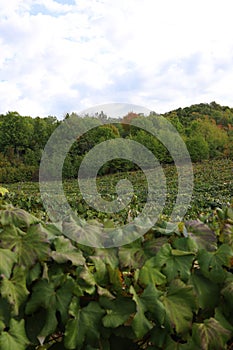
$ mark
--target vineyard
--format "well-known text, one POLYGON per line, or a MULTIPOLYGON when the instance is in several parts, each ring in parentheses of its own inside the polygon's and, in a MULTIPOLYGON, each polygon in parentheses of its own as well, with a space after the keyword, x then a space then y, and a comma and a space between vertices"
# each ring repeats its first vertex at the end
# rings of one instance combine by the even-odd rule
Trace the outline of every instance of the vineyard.
MULTIPOLYGON (((166 165, 164 169, 168 178, 170 195, 159 221, 141 238, 128 245, 117 248, 103 249, 83 246, 62 234, 67 230, 75 235, 79 230, 68 221, 61 222, 59 226, 48 222, 39 194, 38 184, 34 183, 17 184, 5 186, 9 191, 1 189, 0 206, 0 257, 1 261, 0 268, 0 349, 11 350, 74 349, 78 350, 153 349, 157 350, 168 349, 194 350, 233 349, 233 209, 230 203, 233 191, 232 176, 232 162, 226 161, 214 161, 194 166, 195 181, 193 201, 185 221, 174 223, 166 223, 176 190, 175 169, 166 165)), ((127 209, 125 215, 113 217, 99 216, 80 201, 77 183, 69 181, 65 182, 65 190, 70 203, 76 209, 83 220, 96 220, 96 230, 102 222, 107 227, 128 221, 127 210, 135 216, 143 204, 146 190, 142 173, 128 173, 129 178, 136 183, 134 200, 127 209)), ((115 196, 114 185, 122 174, 98 178, 98 186, 103 196, 115 196)))
MULTIPOLYGON (((100 194, 107 200, 113 200, 116 196, 116 185, 119 180, 126 178, 133 184, 134 192, 132 200, 125 210, 113 215, 95 211, 92 207, 89 207, 83 198, 80 192, 77 180, 64 180, 64 190, 69 203, 73 209, 77 211, 78 215, 86 220, 97 219, 103 222, 110 220, 118 224, 123 224, 127 221, 129 212, 134 216, 143 208, 147 198, 147 184, 144 172, 138 171, 137 172, 119 173, 106 176, 97 177, 97 187, 100 194)), ((194 188, 192 201, 186 215, 185 219, 194 219, 200 215, 208 217, 210 209, 230 204, 232 200, 233 190, 233 160, 213 160, 200 163, 193 164, 194 180, 194 188)), ((9 199, 14 205, 26 210, 40 218, 46 221, 48 220, 41 200, 38 182, 23 182, 12 184, 3 184, 9 191, 9 199)), ((164 165, 163 168, 166 178, 167 184, 167 193, 166 204, 161 217, 167 221, 175 202, 178 186, 176 168, 172 165, 164 165)))

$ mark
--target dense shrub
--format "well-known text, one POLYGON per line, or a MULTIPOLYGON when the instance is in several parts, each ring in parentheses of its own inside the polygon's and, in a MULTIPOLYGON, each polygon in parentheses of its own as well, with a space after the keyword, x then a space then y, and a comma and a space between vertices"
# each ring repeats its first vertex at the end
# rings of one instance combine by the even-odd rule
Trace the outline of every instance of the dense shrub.
POLYGON ((38 167, 34 166, 28 166, 21 164, 23 165, 17 166, 19 167, 9 166, 0 168, 0 183, 10 183, 26 181, 34 181, 38 179, 38 167))

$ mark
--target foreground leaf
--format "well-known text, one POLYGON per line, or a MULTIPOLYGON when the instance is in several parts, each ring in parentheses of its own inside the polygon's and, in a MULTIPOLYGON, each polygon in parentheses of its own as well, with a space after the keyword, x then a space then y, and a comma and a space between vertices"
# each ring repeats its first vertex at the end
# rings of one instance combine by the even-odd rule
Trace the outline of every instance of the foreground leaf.
POLYGON ((66 322, 68 317, 68 309, 72 298, 72 294, 74 289, 74 285, 73 281, 70 277, 66 277, 68 278, 60 284, 59 283, 51 282, 50 283, 46 280, 41 280, 37 282, 33 288, 31 297, 26 306, 26 314, 29 315, 42 308, 46 310, 46 320, 44 325, 40 332, 40 335, 46 336, 52 333, 55 329, 57 325, 57 320, 56 313, 59 312, 63 322, 66 322))
POLYGON ((2 332, 0 336, 0 349, 9 350, 25 350, 27 345, 29 344, 29 340, 27 338, 24 327, 24 320, 19 321, 19 322, 13 319, 11 319, 9 327, 9 330, 5 331, 2 332))
POLYGON ((140 268, 143 264, 145 260, 144 251, 141 244, 141 240, 137 240, 137 241, 119 248, 119 255, 120 265, 123 267, 127 267, 137 269, 135 268, 140 268))
POLYGON ((216 252, 208 252, 204 250, 201 250, 198 254, 198 262, 200 266, 201 271, 205 277, 209 278, 210 279, 214 282, 222 283, 226 277, 226 271, 223 267, 230 267, 231 265, 231 260, 233 256, 233 252, 231 248, 226 244, 224 244, 220 246, 216 252))
POLYGON ((0 274, 3 274, 6 278, 10 278, 11 273, 13 265, 17 260, 17 257, 15 253, 8 249, 4 249, 0 248, 0 274))
POLYGON ((139 280, 143 285, 147 285, 151 283, 156 285, 160 285, 165 283, 166 281, 166 276, 161 273, 158 268, 155 267, 155 258, 153 257, 149 259, 148 259, 140 270, 139 275, 139 280))
POLYGON ((60 236, 56 238, 55 238, 53 242, 53 243, 55 247, 55 251, 52 252, 52 257, 56 262, 61 263, 59 264, 64 263, 68 261, 71 261, 73 265, 77 266, 82 265, 86 262, 82 254, 82 252, 73 246, 69 239, 62 237, 64 236, 60 236))
POLYGON ((8 206, 5 210, 1 210, 0 215, 0 224, 3 226, 9 226, 13 225, 17 227, 22 228, 28 227, 31 225, 39 223, 39 219, 38 219, 24 210, 17 208, 11 207, 13 206, 8 205, 8 206))
POLYGON ((164 325, 166 316, 166 311, 164 305, 159 298, 164 294, 156 288, 154 284, 149 284, 145 289, 140 297, 141 300, 146 307, 146 308, 152 315, 154 320, 155 319, 159 324, 160 325, 164 325))
POLYGON ((145 315, 145 313, 147 310, 147 308, 144 303, 141 299, 137 294, 133 286, 130 286, 130 291, 133 295, 133 300, 135 301, 136 305, 136 311, 137 311, 133 319, 132 323, 132 327, 134 331, 137 338, 139 339, 141 338, 153 328, 153 326, 152 322, 147 319, 145 315))
POLYGON ((29 293, 26 287, 26 278, 25 273, 23 269, 19 267, 15 267, 14 271, 13 272, 13 276, 11 279, 3 278, 1 282, 0 291, 1 294, 3 298, 5 298, 12 307, 14 315, 18 315, 19 311, 19 308, 21 305, 26 299, 29 293))
POLYGON ((191 327, 193 316, 193 312, 196 308, 195 301, 195 297, 191 286, 187 286, 182 282, 178 280, 174 280, 170 286, 166 295, 165 295, 160 298, 164 305, 168 316, 170 321, 171 327, 175 329, 178 334, 182 334, 187 332, 191 327))
POLYGON ((155 265, 162 269, 162 273, 166 275, 169 281, 170 281, 179 276, 182 280, 187 281, 190 275, 191 271, 192 264, 194 259, 194 253, 190 252, 181 251, 175 250, 171 248, 170 244, 165 244, 160 250, 157 254, 155 258, 155 265))
POLYGON ((218 321, 213 318, 204 321, 204 323, 199 324, 195 323, 193 326, 193 339, 195 342, 199 347, 199 349, 204 350, 214 349, 215 350, 224 349, 227 342, 230 338, 232 334, 232 333, 221 325, 218 321))
POLYGON ((100 337, 100 331, 101 319, 104 313, 104 311, 97 302, 90 302, 86 307, 77 310, 76 313, 75 318, 71 319, 68 321, 65 333, 65 338, 64 342, 67 349, 81 349, 85 340, 88 339, 88 344, 93 345, 98 344, 98 340, 100 337))
POLYGON ((192 220, 185 223, 186 227, 188 231, 188 235, 195 241, 199 249, 205 249, 208 251, 212 251, 216 250, 217 246, 217 238, 215 232, 211 230, 208 226, 204 224, 199 220, 192 220))
POLYGON ((194 288, 194 290, 196 294, 196 299, 199 307, 204 310, 205 309, 214 309, 214 308, 217 304, 219 302, 220 290, 219 286, 215 283, 212 282, 201 274, 200 270, 195 270, 191 277, 189 282, 194 288), (211 294, 211 299, 210 297, 211 294))
POLYGON ((29 227, 26 233, 18 228, 14 227, 7 227, 1 234, 1 246, 9 249, 13 251, 17 254, 18 258, 18 263, 27 267, 31 267, 37 260, 42 261, 46 259, 49 255, 49 246, 48 242, 47 237, 43 230, 43 226, 41 224, 37 224, 29 227))
POLYGON ((134 314, 136 310, 134 302, 129 298, 124 298, 120 297, 114 300, 111 300, 107 298, 101 298, 100 301, 100 305, 106 310, 107 314, 103 317, 102 321, 104 326, 108 328, 110 328, 108 327, 114 328, 118 327, 131 319, 132 315, 134 314))

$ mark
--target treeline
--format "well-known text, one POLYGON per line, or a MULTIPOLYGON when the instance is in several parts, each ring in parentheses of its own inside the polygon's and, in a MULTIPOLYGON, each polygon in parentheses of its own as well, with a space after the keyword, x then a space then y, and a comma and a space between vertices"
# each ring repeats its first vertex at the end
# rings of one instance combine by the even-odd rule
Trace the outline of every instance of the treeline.
MULTIPOLYGON (((28 116, 22 116, 15 112, 10 112, 4 115, 0 115, 0 183, 37 180, 41 156, 48 139, 56 128, 70 118, 82 118, 74 114, 67 114, 64 120, 60 121, 54 116, 43 118, 32 118, 28 116)), ((162 139, 166 138, 166 131, 160 122, 160 116, 153 112, 149 116, 139 115, 133 112, 120 119, 109 118, 102 112, 93 116, 85 115, 81 120, 95 128, 78 138, 71 148, 64 162, 63 173, 64 178, 73 178, 77 177, 79 167, 85 155, 98 143, 111 139, 122 138, 136 141, 142 144, 154 154, 161 163, 172 163, 173 159, 164 145, 150 133, 144 130, 156 131, 162 139), (132 125, 136 121, 138 127, 132 125)), ((199 104, 184 108, 180 108, 162 115, 174 125, 185 142, 193 162, 198 162, 203 160, 227 158, 233 159, 233 109, 213 102, 209 104, 199 104)), ((100 170, 99 175, 122 171, 136 170, 137 166, 132 162, 122 159, 115 159, 104 164, 100 170)), ((176 136, 170 133, 169 138, 173 138, 176 143, 176 136)), ((129 149, 128 154, 134 151, 129 149)))

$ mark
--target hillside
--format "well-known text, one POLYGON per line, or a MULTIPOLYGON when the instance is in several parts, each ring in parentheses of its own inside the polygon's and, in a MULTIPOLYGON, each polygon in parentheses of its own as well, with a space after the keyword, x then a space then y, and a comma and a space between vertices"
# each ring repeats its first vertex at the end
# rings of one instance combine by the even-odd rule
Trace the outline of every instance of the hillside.
MULTIPOLYGON (((77 177, 78 170, 83 158, 94 146, 103 141, 119 138, 132 140, 142 144, 154 154, 161 163, 172 163, 173 159, 164 145, 149 132, 157 131, 162 139, 168 137, 163 133, 166 132, 160 124, 161 117, 164 117, 173 124, 186 144, 193 162, 198 162, 210 159, 233 159, 233 108, 219 105, 215 101, 208 104, 202 103, 183 108, 179 108, 159 116, 153 112, 146 116, 142 114, 131 113, 120 119, 115 119, 101 113, 91 117, 87 115, 81 118, 75 114, 67 114, 64 120, 60 121, 54 116, 49 116, 45 118, 25 116, 20 115, 16 112, 10 112, 0 115, 0 183, 37 180, 40 161, 43 150, 49 138, 57 127, 72 117, 76 117, 93 129, 81 136, 72 146, 66 158, 63 169, 63 178, 73 178, 77 177), (137 128, 131 124, 137 120, 137 128)), ((123 160, 113 160, 100 170, 100 175, 122 171, 137 170, 137 166, 131 162, 123 160)), ((174 136, 174 143, 177 136, 170 133, 169 138, 174 136)))

